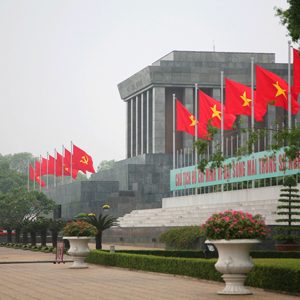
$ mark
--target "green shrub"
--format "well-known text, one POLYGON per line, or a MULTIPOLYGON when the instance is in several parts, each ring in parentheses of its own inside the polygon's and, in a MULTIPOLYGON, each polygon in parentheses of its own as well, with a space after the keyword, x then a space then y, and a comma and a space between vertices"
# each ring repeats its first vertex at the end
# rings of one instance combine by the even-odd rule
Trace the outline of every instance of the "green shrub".
POLYGON ((112 254, 108 252, 96 250, 92 250, 86 260, 88 263, 92 263, 110 266, 114 266, 147 271, 181 275, 217 281, 221 281, 221 274, 214 268, 215 260, 210 260, 190 258, 185 258, 163 257, 148 255, 138 255, 122 253, 116 253, 112 254))
MULTIPOLYGON (((114 266, 147 271, 174 274, 188 276, 207 280, 222 281, 220 273, 216 271, 214 266, 216 259, 177 258, 173 257, 164 257, 149 255, 143 255, 120 253, 110 253, 106 251, 92 250, 86 260, 87 262, 109 266, 114 266)), ((291 293, 300 293, 300 264, 298 260, 294 259, 259 259, 254 261, 255 266, 248 275, 246 281, 246 285, 261 288, 286 292, 291 293)))
POLYGON ((159 239, 161 243, 165 243, 167 249, 195 249, 199 246, 199 242, 202 235, 201 236, 200 227, 198 226, 186 226, 188 227, 173 228, 161 234, 159 239))
MULTIPOLYGON (((127 250, 117 250, 116 253, 138 254, 141 255, 150 255, 167 257, 171 257, 194 258, 205 258, 204 252, 201 250, 196 251, 190 250, 182 251, 184 250, 127 250)), ((251 251, 249 255, 253 258, 300 258, 300 253, 299 251, 291 252, 286 251, 282 252, 274 251, 251 251)), ((213 252, 213 257, 217 257, 217 252, 213 252)))

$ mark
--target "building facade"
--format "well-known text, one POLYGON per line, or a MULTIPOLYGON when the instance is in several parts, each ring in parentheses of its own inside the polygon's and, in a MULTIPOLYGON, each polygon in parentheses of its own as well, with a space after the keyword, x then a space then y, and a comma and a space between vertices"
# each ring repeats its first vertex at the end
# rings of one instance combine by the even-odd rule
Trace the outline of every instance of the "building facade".
MULTIPOLYGON (((173 103, 173 93, 184 104, 187 109, 195 115, 195 84, 208 95, 220 101, 221 93, 221 71, 225 72, 224 76, 251 87, 251 57, 255 63, 287 79, 287 64, 275 64, 275 53, 251 53, 215 52, 173 51, 122 82, 118 86, 121 98, 126 103, 127 109, 126 132, 126 157, 130 158, 143 154, 165 153, 170 155, 173 151, 173 103)), ((259 127, 270 127, 273 123, 284 121, 285 113, 282 109, 269 106, 269 110, 263 122, 255 125, 259 127)), ((176 151, 186 148, 191 148, 193 143, 193 137, 181 132, 176 132, 176 151)), ((250 122, 249 117, 242 117, 244 122, 250 122)), ((227 136, 234 133, 226 132, 227 136)))

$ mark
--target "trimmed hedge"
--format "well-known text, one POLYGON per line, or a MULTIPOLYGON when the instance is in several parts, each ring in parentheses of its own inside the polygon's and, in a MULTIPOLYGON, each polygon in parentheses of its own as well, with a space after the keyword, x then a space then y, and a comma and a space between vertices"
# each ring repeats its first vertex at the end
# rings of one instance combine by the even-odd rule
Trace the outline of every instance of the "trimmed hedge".
POLYGON ((162 257, 150 255, 140 255, 121 253, 116 253, 112 254, 101 250, 92 250, 86 260, 89 263, 99 264, 109 266, 115 266, 132 269, 147 271, 181 275, 217 281, 222 281, 220 273, 214 269, 215 260, 196 259, 186 258, 162 257))
MULTIPOLYGON (((222 281, 220 273, 215 269, 214 265, 216 261, 215 259, 184 258, 170 257, 165 257, 150 255, 143 255, 123 253, 118 252, 114 253, 110 253, 106 251, 96 250, 92 250, 86 260, 89 263, 104 265, 109 266, 114 266, 147 271, 165 273, 188 276, 207 280, 222 281)), ((259 261, 254 261, 255 265, 251 272, 247 275, 246 284, 247 285, 254 287, 287 292, 290 293, 300 293, 300 267, 294 269, 281 266, 284 261, 280 260, 278 266, 274 265, 274 261, 266 259, 259 261)), ((291 264, 294 260, 289 260, 291 264)))
MULTIPOLYGON (((168 257, 172 257, 193 258, 205 258, 205 253, 201 250, 197 251, 187 250, 177 250, 179 251, 173 250, 175 251, 169 250, 116 250, 116 253, 126 253, 130 254, 149 255, 168 257)), ((300 258, 300 252, 288 252, 268 251, 251 251, 249 255, 253 258, 300 258)), ((216 259, 218 255, 217 252, 210 252, 210 257, 215 257, 216 259)))
POLYGON ((0 243, 0 247, 5 247, 18 249, 25 250, 37 251, 41 252, 50 253, 55 252, 55 248, 54 248, 51 246, 46 246, 36 245, 34 246, 30 244, 25 244, 7 243, 0 243))

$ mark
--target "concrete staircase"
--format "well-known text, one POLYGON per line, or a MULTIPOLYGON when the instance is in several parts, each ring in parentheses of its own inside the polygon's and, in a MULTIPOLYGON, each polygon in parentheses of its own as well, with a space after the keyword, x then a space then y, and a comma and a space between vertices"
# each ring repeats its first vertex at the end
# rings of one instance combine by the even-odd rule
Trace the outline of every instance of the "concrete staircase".
POLYGON ((154 209, 134 210, 130 213, 123 216, 118 219, 120 227, 147 227, 180 226, 199 225, 205 222, 211 214, 229 209, 240 210, 254 214, 258 213, 262 215, 268 225, 274 225, 276 217, 275 213, 277 204, 277 200, 269 199, 267 200, 263 200, 241 201, 221 203, 206 203, 201 205, 197 205, 177 207, 160 208, 154 209))

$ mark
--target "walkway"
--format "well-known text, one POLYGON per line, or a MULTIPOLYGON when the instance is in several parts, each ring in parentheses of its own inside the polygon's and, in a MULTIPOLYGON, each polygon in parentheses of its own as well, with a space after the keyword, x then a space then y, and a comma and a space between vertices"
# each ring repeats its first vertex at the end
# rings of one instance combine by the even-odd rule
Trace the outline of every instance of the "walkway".
MULTIPOLYGON (((216 292, 222 289, 223 284, 179 276, 175 276, 156 273, 137 271, 133 271, 125 269, 92 265, 87 269, 69 269, 70 263, 63 264, 43 263, 35 263, 38 261, 52 261, 55 255, 0 247, 0 300, 54 300, 58 299, 87 300, 91 299, 112 300, 193 300, 231 299, 233 297, 216 295, 216 292), (2 264, 11 261, 27 261, 32 263, 18 263, 2 264)), ((234 300, 246 299, 259 300, 296 300, 300 297, 268 292, 259 289, 249 288, 253 291, 254 295, 244 296, 235 296, 234 300)))

